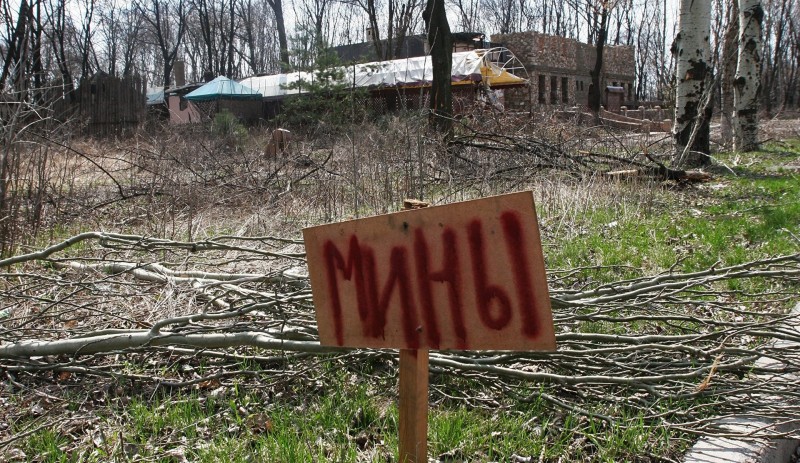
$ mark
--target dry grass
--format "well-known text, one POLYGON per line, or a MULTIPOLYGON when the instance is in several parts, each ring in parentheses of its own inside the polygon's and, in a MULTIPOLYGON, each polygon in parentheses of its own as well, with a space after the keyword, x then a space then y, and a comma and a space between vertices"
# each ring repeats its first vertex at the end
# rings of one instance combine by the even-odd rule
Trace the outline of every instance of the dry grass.
MULTIPOLYGON (((466 147, 458 151, 455 162, 436 138, 426 133, 424 120, 411 117, 390 117, 354 128, 336 135, 316 139, 314 134, 296 134, 290 152, 269 160, 262 153, 270 130, 253 128, 245 139, 218 138, 208 127, 165 127, 124 140, 63 140, 46 146, 47 164, 43 163, 24 145, 18 147, 22 173, 43 165, 39 181, 20 186, 18 190, 40 191, 48 196, 42 216, 49 217, 47 223, 34 226, 26 217, 18 217, 17 237, 30 244, 37 235, 51 240, 79 230, 93 229, 144 234, 176 239, 196 239, 220 234, 296 236, 303 226, 397 210, 404 198, 416 198, 438 204, 527 189, 535 190, 542 215, 550 220, 577 216, 588 208, 605 207, 638 190, 608 183, 596 177, 576 179, 550 172, 534 172, 512 154, 466 147)), ((540 131, 524 119, 523 124, 505 120, 517 135, 534 135, 573 150, 597 150, 600 142, 596 137, 590 141, 582 134, 566 137, 575 127, 551 124, 540 131)), ((641 141, 627 138, 619 142, 627 146, 641 141)))

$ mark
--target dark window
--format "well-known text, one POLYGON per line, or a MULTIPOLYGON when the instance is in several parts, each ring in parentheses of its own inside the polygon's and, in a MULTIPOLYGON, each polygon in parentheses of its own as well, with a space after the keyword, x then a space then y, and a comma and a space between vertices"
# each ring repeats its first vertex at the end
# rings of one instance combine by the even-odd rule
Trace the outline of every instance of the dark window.
POLYGON ((185 111, 188 107, 188 102, 185 98, 181 97, 180 96, 179 104, 179 108, 181 111, 185 111))
POLYGON ((568 95, 568 78, 566 77, 562 77, 561 81, 562 103, 568 103, 569 96, 568 95))
POLYGON ((551 104, 555 104, 559 101, 557 101, 558 91, 558 78, 555 76, 551 76, 550 81, 550 100, 551 104))
POLYGON ((545 91, 546 79, 544 75, 539 75, 538 82, 538 101, 541 105, 546 103, 545 95, 545 91))

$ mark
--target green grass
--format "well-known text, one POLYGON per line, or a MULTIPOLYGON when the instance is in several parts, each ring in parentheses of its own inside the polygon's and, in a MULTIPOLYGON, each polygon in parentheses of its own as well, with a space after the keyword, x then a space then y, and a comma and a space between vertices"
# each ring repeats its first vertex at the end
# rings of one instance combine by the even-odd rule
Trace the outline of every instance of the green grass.
MULTIPOLYGON (((768 154, 761 158, 752 153, 747 167, 737 167, 737 175, 721 175, 704 184, 686 187, 677 192, 659 190, 656 194, 662 199, 657 207, 623 210, 618 203, 604 204, 572 225, 581 232, 547 237, 544 244, 548 268, 571 268, 585 266, 604 266, 589 275, 597 281, 610 282, 668 268, 680 259, 678 270, 688 272, 704 269, 718 262, 722 265, 733 265, 768 256, 797 253, 800 246, 800 176, 796 171, 782 170, 777 167, 800 158, 800 150, 792 143, 793 151, 785 151, 777 158, 768 154)), ((728 163, 735 154, 722 154, 721 160, 728 163)))
POLYGON ((53 430, 46 429, 34 434, 27 439, 25 447, 27 455, 38 455, 39 461, 43 462, 52 463, 72 462, 77 460, 62 449, 67 445, 69 441, 66 437, 59 434, 53 430))
MULTIPOLYGON (((96 455, 98 462, 105 456, 122 461, 126 458, 168 462, 176 461, 176 455, 182 455, 190 461, 210 462, 223 461, 243 462, 256 461, 295 462, 320 461, 356 461, 360 452, 379 445, 391 453, 396 446, 396 409, 389 407, 382 411, 379 405, 383 400, 372 396, 366 383, 348 385, 346 377, 340 376, 322 394, 316 395, 304 388, 282 400, 270 400, 269 395, 250 388, 231 388, 223 399, 196 393, 161 394, 156 397, 134 397, 130 402, 111 410, 102 427, 113 431, 104 447, 117 450, 96 455)), ((27 455, 48 451, 64 459, 49 459, 45 461, 77 461, 68 458, 65 452, 57 453, 57 436, 49 431, 43 431, 28 440, 27 455)))
MULTIPOLYGON (((182 393, 134 397, 128 404, 106 410, 98 427, 103 429, 104 440, 99 445, 75 446, 69 437, 50 430, 43 430, 27 438, 23 449, 31 461, 54 462, 151 461, 169 463, 186 460, 200 462, 245 462, 260 461, 296 463, 311 462, 376 462, 397 461, 397 408, 385 395, 374 395, 364 377, 353 384, 353 378, 342 374, 320 395, 309 394, 273 401, 253 389, 243 390, 219 401, 197 393, 182 393)), ((564 456, 567 461, 627 461, 656 448, 668 449, 666 436, 654 436, 640 419, 640 426, 613 427, 601 421, 558 412, 535 395, 531 402, 515 404, 505 401, 501 409, 473 408, 460 403, 441 404, 431 407, 429 421, 429 456, 447 461, 512 461, 514 455, 553 462, 564 456)))

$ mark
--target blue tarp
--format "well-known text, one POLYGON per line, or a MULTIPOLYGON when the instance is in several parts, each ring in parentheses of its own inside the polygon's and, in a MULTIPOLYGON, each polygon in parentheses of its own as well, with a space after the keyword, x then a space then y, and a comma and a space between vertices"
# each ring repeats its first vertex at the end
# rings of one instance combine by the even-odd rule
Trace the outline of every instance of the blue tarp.
POLYGON ((207 101, 219 99, 254 100, 261 99, 262 95, 256 91, 223 76, 220 76, 191 92, 185 95, 185 99, 192 101, 207 101))
POLYGON ((164 94, 164 90, 160 89, 155 91, 151 93, 146 93, 146 105, 150 106, 154 105, 163 104, 165 103, 164 94))

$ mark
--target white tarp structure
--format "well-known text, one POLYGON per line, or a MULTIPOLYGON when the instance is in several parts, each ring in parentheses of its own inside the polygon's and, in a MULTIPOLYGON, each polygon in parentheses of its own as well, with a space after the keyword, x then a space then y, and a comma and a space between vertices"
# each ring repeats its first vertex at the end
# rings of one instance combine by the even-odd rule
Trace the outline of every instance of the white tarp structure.
MULTIPOLYGON (((341 67, 345 77, 342 83, 349 87, 375 89, 391 87, 400 87, 409 88, 430 86, 432 79, 432 62, 429 56, 424 56, 397 60, 374 62, 341 67)), ((452 85, 475 83, 479 82, 492 87, 524 85, 528 80, 511 72, 525 70, 507 49, 496 48, 486 50, 483 49, 454 53, 452 64, 452 85), (498 61, 502 56, 506 62, 498 61)), ((313 82, 316 77, 314 73, 304 72, 291 72, 293 73, 244 78, 240 83, 255 90, 268 99, 294 94, 304 93, 301 84, 305 82, 313 82)))

